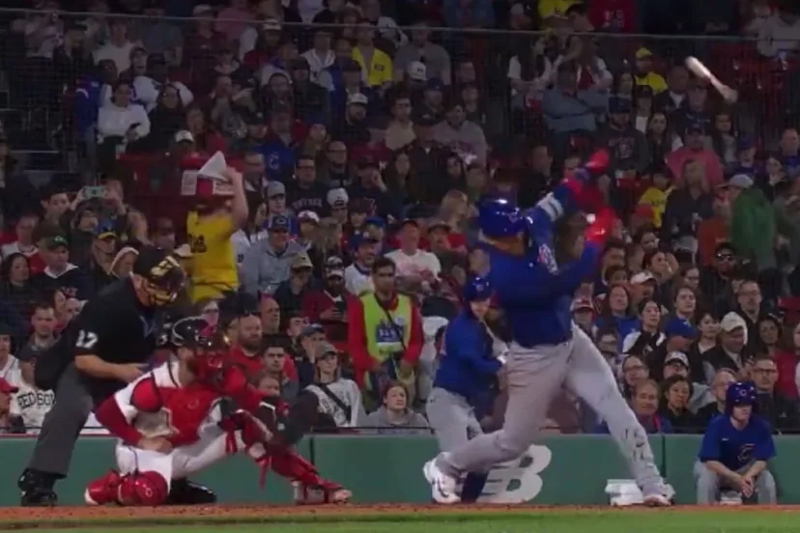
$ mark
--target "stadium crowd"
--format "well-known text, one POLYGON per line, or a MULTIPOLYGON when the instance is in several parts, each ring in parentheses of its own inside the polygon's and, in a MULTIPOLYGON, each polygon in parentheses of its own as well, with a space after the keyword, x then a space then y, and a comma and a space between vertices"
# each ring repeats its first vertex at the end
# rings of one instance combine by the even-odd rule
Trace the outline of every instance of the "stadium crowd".
MULTIPOLYGON (((256 383, 290 400, 302 388, 314 391, 326 416, 319 432, 430 433, 424 411, 446 325, 459 310, 464 279, 488 268, 475 227, 476 203, 486 196, 502 196, 529 208, 597 148, 608 149, 611 165, 597 185, 620 219, 594 278, 585 281, 573 300, 574 321, 592 335, 648 432, 699 433, 724 407, 726 386, 742 378, 755 380, 760 409, 778 433, 800 431, 800 269, 800 141, 791 97, 800 42, 800 17, 791 1, 683 2, 614 0, 460 1, 298 0, 233 0, 223 5, 164 0, 40 1, 32 11, 5 12, 3 133, 0 137, 0 202, 4 230, 0 237, 0 434, 36 433, 54 397, 33 384, 33 367, 88 299, 131 270, 142 242, 175 251, 191 280, 176 306, 191 309, 224 328, 239 350, 263 362, 256 383), (682 66, 687 53, 710 59, 721 76, 740 90, 739 102, 726 102, 682 66), (43 183, 34 183, 30 153, 56 145, 60 167, 43 183), (197 171, 217 155, 241 172, 231 179, 197 171), (728 40, 660 39, 625 34, 725 36, 728 40), (720 46, 733 55, 714 62, 720 46), (753 103, 769 94, 769 107, 753 103)), ((546 429, 566 433, 604 431, 602 422, 566 392, 551 410, 546 429)), ((498 427, 503 384, 497 384, 474 406, 485 429, 498 427)), ((502 338, 502 313, 490 318, 502 338)))

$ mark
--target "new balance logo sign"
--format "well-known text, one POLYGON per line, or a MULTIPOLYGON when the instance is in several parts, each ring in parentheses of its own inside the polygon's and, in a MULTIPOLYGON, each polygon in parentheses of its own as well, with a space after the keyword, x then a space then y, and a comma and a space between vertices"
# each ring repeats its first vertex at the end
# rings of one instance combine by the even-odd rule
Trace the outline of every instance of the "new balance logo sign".
POLYGON ((544 481, 540 475, 550 463, 552 458, 552 453, 547 446, 531 445, 525 454, 519 458, 497 466, 490 472, 482 493, 477 501, 481 503, 502 504, 517 504, 533 501, 542 490, 544 481))

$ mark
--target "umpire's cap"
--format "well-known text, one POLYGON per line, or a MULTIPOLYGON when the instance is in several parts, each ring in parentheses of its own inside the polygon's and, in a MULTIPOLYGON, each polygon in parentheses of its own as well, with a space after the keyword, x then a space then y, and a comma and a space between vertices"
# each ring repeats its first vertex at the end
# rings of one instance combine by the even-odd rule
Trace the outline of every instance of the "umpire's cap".
POLYGON ((143 277, 146 282, 145 289, 150 296, 152 305, 162 306, 174 301, 184 282, 184 274, 180 264, 175 256, 163 249, 150 246, 142 246, 133 267, 133 274, 143 277))

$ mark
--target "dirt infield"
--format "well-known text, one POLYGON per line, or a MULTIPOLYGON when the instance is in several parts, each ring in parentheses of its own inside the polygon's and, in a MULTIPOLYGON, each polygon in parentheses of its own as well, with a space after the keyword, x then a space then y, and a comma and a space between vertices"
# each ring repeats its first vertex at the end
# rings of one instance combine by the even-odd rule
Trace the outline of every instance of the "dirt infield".
MULTIPOLYGON (((151 522, 163 521, 177 524, 184 523, 257 521, 262 519, 267 523, 271 518, 285 522, 295 518, 306 522, 316 520, 345 520, 349 517, 357 518, 372 517, 376 518, 415 514, 423 515, 442 514, 509 513, 523 513, 528 510, 532 513, 575 511, 610 511, 610 507, 572 506, 524 506, 482 505, 456 506, 396 504, 376 504, 372 505, 347 505, 319 507, 255 505, 180 506, 155 508, 147 507, 93 507, 71 506, 47 508, 0 507, 0 530, 62 527, 67 528, 99 522, 106 523, 118 522, 121 526, 130 525, 141 519, 151 522)), ((757 511, 782 512, 800 512, 800 506, 793 505, 775 506, 677 506, 666 509, 650 509, 639 507, 620 509, 620 513, 639 512, 705 512, 717 510, 728 513, 732 511, 747 512, 757 511)))

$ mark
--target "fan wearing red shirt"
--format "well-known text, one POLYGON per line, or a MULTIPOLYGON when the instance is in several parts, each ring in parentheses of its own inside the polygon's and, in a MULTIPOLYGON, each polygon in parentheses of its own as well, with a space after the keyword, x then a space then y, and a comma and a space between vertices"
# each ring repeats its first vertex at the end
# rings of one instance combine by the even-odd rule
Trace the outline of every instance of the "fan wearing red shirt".
POLYGON ((337 350, 344 352, 347 346, 347 309, 354 304, 355 298, 345 291, 344 270, 340 267, 327 269, 324 274, 324 286, 319 289, 308 291, 303 295, 301 304, 303 312, 309 318, 312 323, 317 323, 323 326, 327 341, 332 343, 337 350))
POLYGON ((29 267, 31 275, 39 273, 43 271, 45 267, 44 262, 39 253, 39 250, 35 242, 34 231, 39 222, 39 216, 33 213, 28 213, 21 216, 14 226, 14 240, 0 247, 0 254, 4 259, 14 253, 20 253, 28 259, 29 267))
POLYGON ((367 143, 356 146, 351 150, 350 158, 354 161, 369 160, 376 162, 382 171, 393 158, 393 153, 385 144, 386 130, 388 127, 388 119, 379 116, 373 118, 368 121, 368 130, 371 137, 367 143))
POLYGON ((600 32, 634 33, 636 26, 636 7, 635 0, 592 0, 588 5, 588 17, 593 27, 600 32))
MULTIPOLYGON (((266 366, 262 342, 263 336, 263 330, 261 318, 254 314, 239 317, 236 323, 236 343, 231 349, 230 353, 232 361, 242 367, 249 376, 256 376, 264 372, 266 366)), ((291 379, 296 378, 296 373, 293 362, 287 357, 283 363, 283 372, 291 379)))

